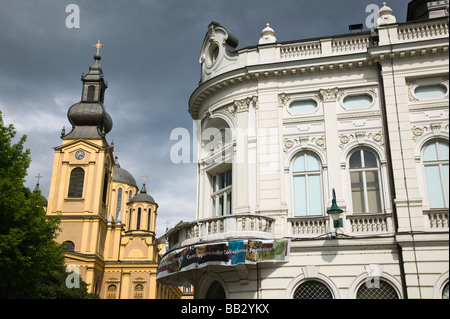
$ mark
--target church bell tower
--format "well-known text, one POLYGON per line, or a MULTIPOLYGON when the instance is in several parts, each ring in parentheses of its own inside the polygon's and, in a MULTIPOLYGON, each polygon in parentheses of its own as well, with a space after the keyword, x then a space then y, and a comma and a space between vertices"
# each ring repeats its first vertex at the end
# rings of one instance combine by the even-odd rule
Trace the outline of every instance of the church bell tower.
POLYGON ((104 105, 104 94, 108 84, 104 79, 100 61, 99 48, 103 45, 99 41, 95 46, 98 52, 94 56, 94 62, 89 68, 89 73, 80 77, 83 83, 81 101, 71 106, 67 112, 68 119, 72 126, 71 130, 67 135, 64 128, 61 134, 62 144, 56 147, 48 203, 47 216, 60 215, 62 231, 57 240, 67 245, 66 263, 79 265, 81 274, 88 283, 92 283, 89 288, 92 292, 96 292, 96 285, 101 282, 101 268, 104 252, 104 245, 107 227, 107 214, 114 163, 113 152, 113 147, 109 145, 106 139, 106 134, 111 131, 113 122, 104 105))

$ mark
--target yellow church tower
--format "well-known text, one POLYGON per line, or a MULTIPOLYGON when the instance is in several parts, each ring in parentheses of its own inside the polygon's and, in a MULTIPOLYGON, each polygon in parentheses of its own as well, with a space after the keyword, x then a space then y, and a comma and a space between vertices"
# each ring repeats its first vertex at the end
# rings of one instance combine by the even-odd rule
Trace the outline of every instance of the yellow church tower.
POLYGON ((67 135, 64 128, 61 134, 62 145, 56 147, 47 208, 47 216, 60 215, 62 230, 56 241, 66 244, 65 258, 67 264, 77 268, 82 279, 89 284, 88 291, 98 294, 100 298, 119 299, 146 298, 180 298, 181 294, 179 288, 157 284, 156 279, 159 257, 158 244, 155 237, 156 220, 158 205, 151 195, 147 194, 145 182, 139 193, 135 179, 129 172, 120 167, 117 156, 113 157, 114 145, 107 142, 106 135, 112 130, 113 122, 104 105, 105 91, 108 85, 104 78, 100 63, 101 57, 98 51, 101 45, 99 40, 93 64, 89 68, 89 73, 80 77, 83 83, 81 101, 71 106, 68 111, 68 118, 73 128, 67 135))

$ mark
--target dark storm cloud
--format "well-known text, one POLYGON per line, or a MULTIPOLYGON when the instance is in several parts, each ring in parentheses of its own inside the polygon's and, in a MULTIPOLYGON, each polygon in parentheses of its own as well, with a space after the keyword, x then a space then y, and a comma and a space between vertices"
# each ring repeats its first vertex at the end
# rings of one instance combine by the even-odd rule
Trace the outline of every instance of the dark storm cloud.
MULTIPOLYGON (((195 164, 175 165, 169 160, 170 148, 175 142, 169 140, 170 132, 177 127, 184 127, 192 132, 192 120, 187 111, 189 97, 198 84, 200 70, 198 62, 201 46, 209 23, 214 20, 222 24, 239 39, 239 48, 256 45, 267 22, 273 26, 278 42, 347 33, 349 24, 363 23, 368 15, 364 10, 369 3, 382 4, 369 0, 316 1, 293 0, 173 0, 123 1, 89 0, 77 1, 43 0, 37 1, 1 0, 0 11, 0 106, 5 122, 14 124, 19 135, 28 134, 27 146, 32 150, 32 161, 26 185, 33 189, 36 182, 35 175, 42 173, 41 188, 44 195, 48 196, 54 154, 52 148, 62 143, 59 137, 62 126, 71 129, 66 114, 69 107, 80 100, 81 90, 80 74, 88 72, 95 50, 92 46, 99 38, 105 45, 101 50, 103 71, 109 86, 105 98, 105 105, 114 122, 113 130, 106 136, 109 142, 114 140, 121 166, 134 175, 140 186, 144 173, 149 176, 147 190, 159 202, 158 234, 162 234, 166 220, 173 225, 180 220, 191 220, 195 218, 196 183, 195 164), (66 29, 66 6, 72 3, 78 5, 80 12, 80 29, 66 29)), ((399 22, 405 21, 408 0, 392 0, 388 2, 399 22)))

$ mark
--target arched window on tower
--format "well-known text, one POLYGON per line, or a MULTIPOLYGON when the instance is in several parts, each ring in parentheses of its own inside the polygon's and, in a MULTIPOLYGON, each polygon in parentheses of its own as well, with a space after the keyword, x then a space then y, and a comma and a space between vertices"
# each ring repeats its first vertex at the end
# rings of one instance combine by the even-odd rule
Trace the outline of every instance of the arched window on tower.
POLYGON ((118 189, 116 212, 116 221, 117 221, 119 214, 121 210, 122 193, 122 188, 120 188, 118 189))
POLYGON ((147 230, 150 231, 151 219, 151 210, 149 207, 148 212, 147 226, 147 230))
POLYGON ((83 192, 84 177, 85 175, 84 169, 80 167, 75 167, 71 172, 69 185, 68 198, 82 198, 83 192))
POLYGON ((137 219, 136 226, 136 230, 140 230, 141 216, 141 208, 138 208, 137 219))
POLYGON ((103 194, 102 199, 103 203, 106 203, 107 194, 108 186, 108 173, 105 173, 104 177, 103 194))
POLYGON ((91 85, 89 87, 88 85, 87 97, 87 101, 94 101, 95 93, 95 86, 91 85))

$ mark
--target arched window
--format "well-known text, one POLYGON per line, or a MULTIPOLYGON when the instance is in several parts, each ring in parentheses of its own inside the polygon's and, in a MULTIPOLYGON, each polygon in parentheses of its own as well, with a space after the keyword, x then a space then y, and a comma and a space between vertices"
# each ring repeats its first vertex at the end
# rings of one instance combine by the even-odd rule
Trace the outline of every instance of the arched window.
POLYGON ((151 219, 151 210, 149 207, 148 212, 147 226, 147 230, 150 231, 151 219))
POLYGON ((91 85, 92 86, 88 86, 87 97, 87 101, 94 101, 95 93, 95 86, 91 85))
POLYGON ((105 203, 106 203, 107 194, 108 186, 108 173, 105 173, 104 177, 103 194, 102 199, 104 204, 105 203))
POLYGON ((294 209, 294 215, 298 216, 319 215, 323 215, 322 198, 321 173, 321 166, 319 161, 316 156, 310 153, 302 153, 294 160, 293 167, 293 187, 294 209))
POLYGON ((367 285, 365 281, 358 289, 356 299, 399 299, 399 295, 393 286, 384 280, 380 279, 379 284, 375 285, 367 285))
POLYGON ((134 299, 143 299, 144 295, 144 288, 142 284, 137 284, 134 289, 134 299))
POLYGON ((211 177, 212 189, 212 193, 211 197, 212 203, 212 212, 213 216, 219 216, 228 215, 232 213, 231 199, 232 193, 232 171, 233 170, 229 169, 224 172, 218 174, 211 177))
POLYGON ((141 208, 138 208, 137 219, 136 226, 136 230, 140 230, 141 216, 141 208))
POLYGON ((221 284, 217 281, 214 281, 210 286, 205 296, 205 299, 226 299, 226 294, 224 289, 221 284))
POLYGON ((333 299, 333 296, 330 290, 326 285, 319 281, 312 280, 308 280, 300 284, 296 289, 293 296, 294 299, 333 299))
POLYGON ((382 211, 381 200, 379 169, 378 161, 375 155, 371 151, 363 149, 358 149, 351 154, 349 161, 349 167, 351 186, 353 213, 376 213, 382 211))
POLYGON ((78 168, 74 168, 71 172, 69 186, 68 197, 71 198, 82 198, 83 192, 83 188, 85 172, 84 171, 81 167, 76 167, 78 168))
POLYGON ((109 299, 116 299, 117 287, 116 285, 109 285, 107 289, 107 294, 106 298, 109 299))
POLYGON ((423 163, 427 182, 428 196, 430 208, 449 208, 449 145, 441 141, 433 141, 424 148, 423 155, 423 163))
POLYGON ((65 245, 64 250, 65 251, 71 252, 75 251, 75 244, 71 241, 65 241, 63 244, 65 245))
POLYGON ((132 214, 132 210, 130 207, 129 216, 128 230, 131 230, 132 214))
POLYGON ((122 188, 120 188, 118 189, 116 212, 116 220, 117 222, 118 218, 121 208, 122 194, 122 188))

